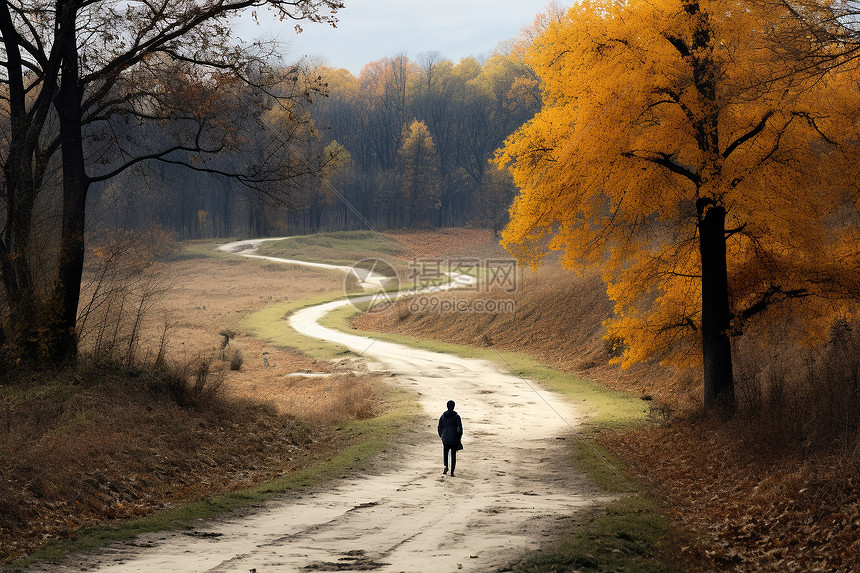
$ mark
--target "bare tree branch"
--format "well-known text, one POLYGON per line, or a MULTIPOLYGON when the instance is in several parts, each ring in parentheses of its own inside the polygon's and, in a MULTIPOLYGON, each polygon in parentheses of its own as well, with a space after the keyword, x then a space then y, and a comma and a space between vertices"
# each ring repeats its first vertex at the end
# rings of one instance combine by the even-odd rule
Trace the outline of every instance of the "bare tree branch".
POLYGON ((650 155, 642 155, 634 151, 628 151, 620 154, 625 157, 643 160, 666 168, 671 171, 688 179, 697 186, 701 184, 701 178, 692 167, 686 166, 676 161, 676 155, 663 152, 650 152, 650 155))
POLYGON ((750 130, 741 136, 735 139, 725 150, 722 154, 722 158, 728 158, 735 149, 739 146, 753 138, 763 131, 769 118, 775 113, 771 110, 764 114, 764 115, 760 121, 750 130))

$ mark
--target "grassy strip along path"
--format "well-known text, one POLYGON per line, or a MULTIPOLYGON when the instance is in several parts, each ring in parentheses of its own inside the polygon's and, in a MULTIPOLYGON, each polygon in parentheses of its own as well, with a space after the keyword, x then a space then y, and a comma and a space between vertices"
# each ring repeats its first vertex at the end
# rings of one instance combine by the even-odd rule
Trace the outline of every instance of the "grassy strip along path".
POLYGON ((32 564, 30 571, 56 571, 56 565, 71 555, 103 548, 113 543, 127 541, 141 534, 173 530, 193 531, 200 526, 200 520, 224 517, 228 512, 254 507, 284 494, 318 487, 349 472, 365 470, 372 464, 374 457, 387 448, 401 429, 414 423, 416 404, 406 393, 394 390, 386 398, 385 412, 373 419, 347 422, 337 426, 336 430, 346 438, 342 448, 330 458, 311 458, 308 466, 275 479, 221 496, 204 499, 143 517, 79 531, 73 539, 55 541, 44 548, 5 567, 13 571, 32 564))

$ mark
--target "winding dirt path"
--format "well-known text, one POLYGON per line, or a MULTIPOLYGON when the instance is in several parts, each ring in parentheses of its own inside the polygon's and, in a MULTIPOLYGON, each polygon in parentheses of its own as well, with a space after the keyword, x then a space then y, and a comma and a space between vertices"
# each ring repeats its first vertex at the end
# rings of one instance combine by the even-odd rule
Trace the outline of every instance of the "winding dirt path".
POLYGON ((174 572, 360 571, 365 570, 392 572, 498 571, 527 549, 536 548, 552 534, 559 520, 598 500, 596 496, 566 464, 565 439, 572 439, 578 413, 553 393, 540 391, 530 382, 504 372, 490 362, 426 351, 327 329, 316 322, 327 312, 348 302, 338 301, 297 311, 289 318, 289 325, 305 335, 336 342, 371 360, 371 367, 390 374, 391 383, 416 392, 426 413, 426 423, 405 433, 402 443, 384 453, 367 474, 346 476, 327 487, 289 496, 220 521, 203 522, 192 532, 173 532, 147 535, 78 561, 68 570, 174 572), (448 399, 454 399, 464 422, 464 449, 458 457, 457 477, 442 476, 441 446, 436 433, 436 423, 448 399))

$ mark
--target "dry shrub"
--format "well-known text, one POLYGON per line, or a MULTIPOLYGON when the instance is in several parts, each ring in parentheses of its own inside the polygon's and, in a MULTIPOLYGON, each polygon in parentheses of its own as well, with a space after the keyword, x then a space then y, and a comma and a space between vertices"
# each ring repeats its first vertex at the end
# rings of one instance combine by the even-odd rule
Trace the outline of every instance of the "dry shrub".
POLYGON ((749 445, 750 423, 738 417, 727 422, 714 417, 687 420, 676 419, 668 425, 646 427, 630 433, 603 434, 601 440, 624 461, 628 471, 655 484, 667 515, 683 529, 692 532, 690 545, 681 549, 691 562, 690 571, 719 571, 739 573, 773 573, 825 571, 846 572, 859 570, 860 538, 857 534, 860 519, 860 485, 857 480, 858 465, 843 461, 839 455, 778 451, 749 445))
POLYGON ((241 349, 235 348, 232 353, 230 357, 230 370, 235 371, 240 371, 244 362, 244 358, 241 349))
MULTIPOLYGON (((81 290, 81 305, 77 324, 81 348, 97 359, 109 363, 121 362, 129 367, 141 361, 140 337, 145 322, 150 319, 156 304, 169 287, 158 259, 176 249, 172 234, 157 228, 136 231, 120 230, 99 230, 87 238, 88 247, 81 290)), ((164 336, 157 355, 164 357, 164 336)))
POLYGON ((779 450, 799 448, 805 451, 821 451, 858 455, 858 433, 860 429, 860 324, 841 321, 833 326, 829 341, 820 347, 811 349, 798 348, 790 339, 777 339, 765 347, 753 340, 740 342, 735 346, 737 396, 742 415, 751 425, 749 437, 765 446, 779 450))
POLYGON ((802 348, 786 332, 785 324, 769 326, 770 332, 756 332, 735 341, 734 348, 738 412, 732 419, 700 414, 673 417, 666 423, 627 433, 605 434, 606 444, 625 461, 628 470, 657 484, 668 515, 678 524, 694 533, 695 541, 683 550, 691 561, 705 563, 690 570, 712 570, 748 573, 799 571, 860 571, 860 455, 858 451, 860 355, 860 325, 843 322, 834 326, 829 341, 817 348, 802 348))
POLYGON ((366 376, 357 376, 352 373, 334 375, 320 387, 320 392, 303 414, 301 418, 309 422, 321 424, 327 424, 340 422, 348 420, 359 420, 371 418, 377 413, 377 400, 380 394, 379 382, 366 376))
POLYGON ((224 380, 224 371, 214 371, 212 367, 213 360, 205 358, 199 358, 183 366, 162 367, 154 370, 146 376, 148 380, 147 387, 149 391, 156 396, 163 395, 168 397, 177 405, 183 408, 214 408, 219 400, 223 399, 219 391, 224 380))

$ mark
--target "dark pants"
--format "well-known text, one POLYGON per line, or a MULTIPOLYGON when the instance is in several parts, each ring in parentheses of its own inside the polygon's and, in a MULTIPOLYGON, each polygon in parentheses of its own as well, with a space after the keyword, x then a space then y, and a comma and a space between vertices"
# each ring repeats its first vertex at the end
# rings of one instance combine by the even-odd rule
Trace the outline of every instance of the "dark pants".
POLYGON ((450 451, 450 462, 451 460, 450 469, 453 474, 456 464, 457 444, 443 444, 443 462, 445 467, 448 468, 448 455, 450 451))

